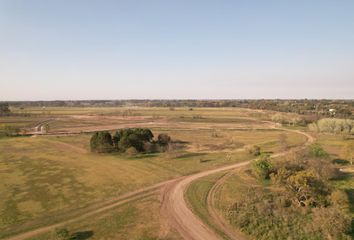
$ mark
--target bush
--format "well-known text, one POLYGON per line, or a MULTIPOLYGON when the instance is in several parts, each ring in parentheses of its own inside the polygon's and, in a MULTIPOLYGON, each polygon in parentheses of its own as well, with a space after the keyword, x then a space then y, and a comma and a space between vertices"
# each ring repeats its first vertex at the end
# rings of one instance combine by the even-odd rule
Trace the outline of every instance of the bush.
POLYGON ((259 156, 261 154, 261 150, 259 146, 255 145, 253 146, 252 146, 248 148, 248 152, 254 156, 259 156))
POLYGON ((133 156, 137 154, 138 153, 137 149, 133 147, 128 147, 130 148, 126 149, 126 153, 131 156, 133 156))
POLYGON ((104 153, 111 152, 113 149, 113 143, 111 134, 108 132, 96 132, 91 138, 90 143, 91 151, 93 152, 104 153))
POLYGON ((312 144, 309 148, 309 152, 310 156, 324 158, 328 157, 330 155, 318 144, 312 144))
POLYGON ((9 125, 5 125, 3 130, 3 134, 6 136, 10 137, 12 136, 16 136, 20 133, 20 129, 16 127, 9 125))
POLYGON ((325 207, 329 205, 329 203, 326 197, 330 192, 327 186, 319 177, 314 171, 310 170, 303 170, 293 174, 293 175, 289 176, 286 183, 288 188, 294 195, 294 200, 297 204, 299 206, 303 207, 307 206, 314 207, 324 206, 325 207))
POLYGON ((319 208, 313 210, 313 227, 315 231, 319 231, 328 239, 352 239, 345 234, 351 232, 351 218, 343 213, 339 210, 335 208, 329 207, 331 208, 319 208))
POLYGON ((273 167, 271 163, 270 164, 269 156, 267 155, 263 155, 258 159, 254 161, 252 165, 253 171, 256 175, 262 179, 269 179, 271 174, 273 170, 273 167))
POLYGON ((66 240, 70 239, 70 235, 69 231, 65 228, 60 228, 62 229, 56 229, 56 238, 59 240, 66 240))
POLYGON ((157 139, 158 144, 160 144, 162 146, 167 146, 171 140, 170 136, 167 134, 159 134, 158 137, 158 141, 157 139))
POLYGON ((350 203, 349 198, 347 194, 347 193, 342 190, 336 190, 332 192, 330 198, 331 196, 331 201, 333 205, 340 209, 344 211, 344 210, 348 209, 348 207, 350 203))
POLYGON ((325 180, 335 180, 340 178, 341 174, 339 170, 335 167, 328 161, 320 159, 314 159, 312 158, 307 160, 306 164, 309 168, 314 170, 319 176, 325 180))

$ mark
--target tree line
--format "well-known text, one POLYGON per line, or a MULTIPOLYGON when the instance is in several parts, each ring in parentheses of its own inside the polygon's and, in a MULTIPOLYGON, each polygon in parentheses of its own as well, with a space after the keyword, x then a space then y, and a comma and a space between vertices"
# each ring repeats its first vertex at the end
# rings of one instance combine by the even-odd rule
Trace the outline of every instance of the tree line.
POLYGON ((40 107, 44 106, 53 107, 91 107, 95 106, 110 107, 127 107, 131 106, 152 107, 168 107, 172 108, 177 107, 211 107, 215 108, 220 107, 235 107, 257 109, 270 110, 282 112, 290 112, 305 115, 313 115, 321 117, 336 117, 353 118, 354 100, 339 100, 317 99, 247 99, 243 100, 231 99, 205 100, 147 100, 88 100, 66 101, 17 101, 9 102, 11 106, 24 107, 35 106, 40 107), (329 111, 331 109, 335 109, 335 115, 329 111))

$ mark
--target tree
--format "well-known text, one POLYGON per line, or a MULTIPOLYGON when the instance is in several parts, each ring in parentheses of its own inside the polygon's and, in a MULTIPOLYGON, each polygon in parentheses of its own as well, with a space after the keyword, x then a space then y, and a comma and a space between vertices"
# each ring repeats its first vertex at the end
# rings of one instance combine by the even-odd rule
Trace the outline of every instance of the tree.
POLYGON ((121 138, 121 135, 119 131, 116 131, 116 132, 113 137, 112 140, 115 148, 118 149, 118 144, 121 138))
POLYGON ((268 155, 263 155, 258 159, 254 161, 253 160, 252 168, 255 174, 262 179, 269 179, 273 169, 273 167, 271 163, 268 155))
POLYGON ((118 145, 118 148, 123 151, 131 147, 134 147, 137 151, 142 152, 144 151, 144 144, 145 142, 149 142, 153 139, 153 135, 150 129, 136 128, 131 128, 129 129, 122 129, 114 136, 117 136, 116 141, 119 137, 118 145))
POLYGON ((103 131, 105 132, 97 132, 92 136, 90 141, 91 151, 94 152, 102 153, 111 152, 113 149, 113 143, 111 134, 109 132, 103 131))

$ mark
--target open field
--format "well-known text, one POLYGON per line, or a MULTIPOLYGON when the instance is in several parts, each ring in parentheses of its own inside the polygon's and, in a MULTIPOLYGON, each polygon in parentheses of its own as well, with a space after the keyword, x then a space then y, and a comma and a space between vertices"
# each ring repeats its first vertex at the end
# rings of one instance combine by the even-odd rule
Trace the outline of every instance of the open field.
MULTIPOLYGON (((199 109, 177 108, 173 110, 166 108, 129 108, 130 113, 125 117, 124 108, 46 108, 45 116, 41 108, 26 109, 32 116, 24 127, 29 129, 35 127, 38 122, 49 119, 49 135, 25 136, 0 139, 0 173, 2 181, 0 187, 1 197, 0 204, 0 238, 62 221, 70 231, 78 232, 93 231, 92 239, 107 239, 115 237, 121 239, 179 239, 180 237, 172 228, 168 227, 165 219, 159 215, 159 199, 156 191, 125 203, 114 205, 101 212, 94 213, 93 209, 104 208, 124 194, 168 180, 219 167, 249 160, 254 157, 245 150, 251 145, 259 145, 263 152, 274 153, 280 152, 285 145, 279 141, 286 140, 287 147, 292 148, 304 144, 306 137, 295 132, 285 131, 275 128, 275 124, 268 121, 270 112, 241 109, 199 109), (126 127, 149 127, 156 137, 159 133, 167 133, 175 141, 182 143, 181 148, 163 153, 140 154, 132 156, 122 153, 103 154, 91 153, 89 148, 90 132, 96 130, 113 130, 126 127), (95 214, 95 218, 82 219, 65 224, 67 220, 74 219, 86 212, 95 214), (127 226, 133 230, 127 231, 127 226), (143 224, 144 220, 150 224, 143 224)), ((38 234, 39 239, 55 239, 54 227, 38 234)), ((11 125, 24 117, 1 118, 1 121, 11 125)))

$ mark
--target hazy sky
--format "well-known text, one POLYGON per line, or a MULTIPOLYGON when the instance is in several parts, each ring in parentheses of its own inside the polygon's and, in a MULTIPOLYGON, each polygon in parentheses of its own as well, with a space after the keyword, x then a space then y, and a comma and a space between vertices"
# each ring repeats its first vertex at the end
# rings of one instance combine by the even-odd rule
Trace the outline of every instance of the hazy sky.
POLYGON ((0 100, 104 99, 181 98, 354 98, 354 0, 309 0, 249 1, 165 0, 126 1, 58 0, 22 0, 0 0, 0 100))

